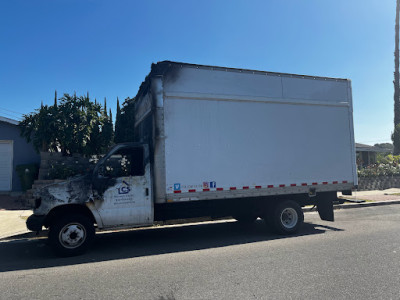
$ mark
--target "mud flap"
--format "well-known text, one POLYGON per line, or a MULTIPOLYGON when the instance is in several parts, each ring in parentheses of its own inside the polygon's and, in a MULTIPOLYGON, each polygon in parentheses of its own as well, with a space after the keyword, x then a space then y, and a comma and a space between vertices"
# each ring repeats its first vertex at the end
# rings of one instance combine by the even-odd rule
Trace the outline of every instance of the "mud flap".
POLYGON ((317 209, 321 219, 327 221, 334 221, 333 200, 337 199, 336 198, 336 193, 334 194, 329 194, 321 195, 323 194, 318 195, 321 197, 317 197, 316 201, 317 209))

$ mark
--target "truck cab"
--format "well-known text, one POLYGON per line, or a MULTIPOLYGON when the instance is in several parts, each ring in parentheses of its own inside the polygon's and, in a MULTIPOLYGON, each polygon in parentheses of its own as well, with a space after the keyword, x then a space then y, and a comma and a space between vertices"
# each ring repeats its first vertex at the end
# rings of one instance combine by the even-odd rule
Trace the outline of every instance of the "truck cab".
POLYGON ((33 214, 27 220, 28 229, 34 231, 40 231, 43 226, 49 228, 49 238, 51 244, 58 254, 65 256, 79 254, 86 250, 94 236, 95 226, 100 229, 144 226, 153 224, 154 216, 154 209, 152 197, 152 188, 151 171, 148 146, 144 144, 134 143, 117 144, 102 158, 98 162, 92 171, 85 175, 73 177, 65 181, 46 186, 34 193, 35 203, 33 214))

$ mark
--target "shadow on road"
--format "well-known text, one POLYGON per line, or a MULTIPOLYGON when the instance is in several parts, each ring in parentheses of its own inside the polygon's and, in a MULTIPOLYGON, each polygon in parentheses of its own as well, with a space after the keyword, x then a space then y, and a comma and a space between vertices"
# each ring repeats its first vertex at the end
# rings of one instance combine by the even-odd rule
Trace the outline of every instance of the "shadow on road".
POLYGON ((309 223, 305 223, 299 234, 290 236, 281 236, 274 234, 267 230, 263 221, 259 220, 252 226, 243 226, 236 222, 223 222, 160 227, 154 227, 146 229, 97 234, 96 239, 91 248, 86 254, 77 257, 63 258, 56 257, 44 239, 24 239, 5 242, 0 242, 0 272, 35 269, 105 261, 164 254, 206 249, 281 239, 286 239, 300 236, 322 234, 328 231, 342 231, 342 229, 309 223))

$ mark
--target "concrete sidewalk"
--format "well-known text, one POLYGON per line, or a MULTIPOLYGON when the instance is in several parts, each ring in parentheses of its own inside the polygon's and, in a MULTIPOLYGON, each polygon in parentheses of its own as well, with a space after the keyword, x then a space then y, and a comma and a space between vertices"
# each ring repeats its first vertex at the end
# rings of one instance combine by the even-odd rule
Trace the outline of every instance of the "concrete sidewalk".
MULTIPOLYGON (((364 207, 380 205, 400 204, 400 188, 391 188, 393 189, 368 191, 354 191, 352 196, 343 195, 339 192, 337 197, 348 200, 343 204, 335 205, 334 209, 346 209, 360 207, 364 207)), ((17 210, 13 210, 2 208, 0 206, 0 240, 8 239, 29 233, 28 237, 34 237, 35 233, 28 231, 25 223, 28 216, 32 214, 32 210, 21 209, 17 210)), ((311 210, 311 208, 305 208, 304 211, 306 212, 311 210)))
POLYGON ((13 236, 27 233, 29 232, 26 227, 26 218, 32 214, 32 210, 0 210, 0 240, 13 236))
POLYGON ((367 202, 376 202, 389 201, 400 200, 400 188, 392 188, 390 189, 383 190, 363 191, 353 191, 352 196, 343 195, 339 192, 337 197, 350 200, 363 200, 367 202))

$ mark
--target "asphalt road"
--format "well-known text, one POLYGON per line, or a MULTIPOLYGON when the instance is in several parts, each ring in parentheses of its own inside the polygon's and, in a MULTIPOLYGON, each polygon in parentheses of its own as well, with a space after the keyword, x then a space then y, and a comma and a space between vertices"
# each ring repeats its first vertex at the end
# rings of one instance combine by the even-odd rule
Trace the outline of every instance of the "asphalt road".
POLYGON ((281 237, 268 232, 260 221, 250 228, 244 228, 234 222, 225 222, 159 228, 99 234, 90 252, 80 257, 59 259, 55 257, 43 239, 0 242, 0 299, 212 299, 400 299, 400 204, 386 206, 350 209, 335 211, 337 220, 333 223, 321 221, 316 213, 307 213, 301 234, 290 237, 281 237))

